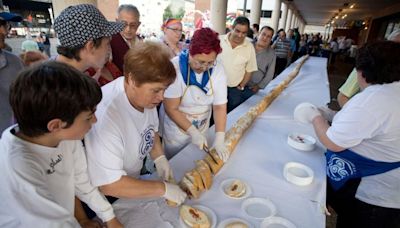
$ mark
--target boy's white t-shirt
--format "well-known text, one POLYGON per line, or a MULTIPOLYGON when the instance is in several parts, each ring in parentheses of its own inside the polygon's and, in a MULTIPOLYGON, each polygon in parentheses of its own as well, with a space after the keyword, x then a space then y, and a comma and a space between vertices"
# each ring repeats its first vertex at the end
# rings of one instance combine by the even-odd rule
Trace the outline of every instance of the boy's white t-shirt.
MULTIPOLYGON (((376 161, 391 162, 400 162, 400 82, 380 85, 373 85, 369 86, 346 103, 340 112, 337 113, 333 120, 332 125, 327 132, 328 138, 336 144, 344 148, 347 148, 363 156, 376 161)), ((365 177, 363 177, 356 194, 356 198, 366 203, 383 207, 394 208, 400 208, 400 167, 381 174, 365 177)))
POLYGON ((159 123, 156 108, 150 109, 144 109, 144 112, 137 111, 130 103, 126 95, 124 87, 124 77, 120 77, 102 87, 103 99, 98 105, 96 113, 97 121, 89 132, 85 137, 85 145, 87 149, 88 165, 89 173, 92 184, 96 186, 100 186, 112 183, 118 181, 122 176, 127 175, 135 178, 139 177, 141 169, 143 165, 143 160, 152 149, 154 144, 154 137, 158 130, 159 123))
POLYGON ((107 221, 115 217, 111 205, 97 189, 91 185, 87 172, 86 158, 82 142, 78 140, 68 141, 63 141, 55 148, 38 145, 23 140, 13 135, 18 126, 13 126, 5 130, 0 141, 0 183, 0 200, 2 205, 0 208, 0 227, 30 227, 34 226, 47 227, 80 227, 74 216, 75 195, 90 206, 103 221, 107 221))

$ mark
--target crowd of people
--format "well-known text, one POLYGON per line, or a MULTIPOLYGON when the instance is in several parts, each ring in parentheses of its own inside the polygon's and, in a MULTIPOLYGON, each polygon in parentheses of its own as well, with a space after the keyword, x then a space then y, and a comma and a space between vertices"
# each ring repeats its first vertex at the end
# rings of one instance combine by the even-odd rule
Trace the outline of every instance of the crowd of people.
MULTIPOLYGON (((226 162, 229 153, 224 145, 227 114, 249 98, 263 89, 292 62, 306 53, 318 57, 322 42, 320 35, 300 35, 298 29, 289 29, 288 34, 282 29, 276 32, 268 26, 251 25, 246 17, 238 16, 227 34, 221 35, 209 28, 202 28, 195 31, 189 42, 182 41, 182 22, 174 18, 167 19, 161 26, 164 36, 158 41, 145 41, 136 33, 141 24, 139 11, 134 5, 122 5, 117 9, 117 22, 108 21, 94 5, 82 4, 65 8, 53 23, 59 40, 56 56, 50 56, 44 40, 43 49, 49 58, 37 51, 37 42, 25 42, 21 59, 5 50, 5 37, 10 29, 9 22, 23 20, 18 15, 0 12, 0 96, 1 115, 0 164, 2 172, 0 198, 6 206, 0 209, 0 226, 16 227, 37 224, 43 227, 65 226, 100 227, 100 223, 91 217, 96 216, 109 227, 123 227, 113 212, 112 203, 119 198, 141 199, 161 197, 177 204, 183 203, 188 195, 176 184, 169 161, 187 145, 192 144, 204 151, 214 147, 220 159, 226 162), (157 171, 159 180, 143 180, 141 174, 157 171), (211 145, 206 137, 211 123, 215 125, 215 136, 211 145)), ((350 100, 338 113, 310 105, 303 105, 295 109, 295 119, 312 124, 320 141, 327 149, 327 169, 332 168, 332 157, 350 154, 351 162, 363 161, 362 165, 371 164, 376 169, 348 178, 339 186, 333 174, 328 173, 328 202, 339 214, 338 227, 358 226, 371 227, 385 222, 390 227, 397 227, 400 222, 400 175, 399 171, 400 123, 395 116, 399 111, 400 79, 400 44, 395 42, 398 34, 385 41, 369 44, 360 49, 354 70, 359 94, 350 100)), ((335 53, 340 52, 340 46, 334 38, 331 45, 335 53)), ((45 33, 41 39, 49 40, 45 33)))

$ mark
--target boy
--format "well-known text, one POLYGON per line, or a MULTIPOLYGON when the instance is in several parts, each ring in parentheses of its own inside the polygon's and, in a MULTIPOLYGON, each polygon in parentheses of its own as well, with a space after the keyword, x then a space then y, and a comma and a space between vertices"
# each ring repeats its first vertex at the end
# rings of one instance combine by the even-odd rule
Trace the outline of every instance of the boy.
POLYGON ((79 223, 74 217, 74 196, 77 195, 82 201, 86 202, 109 227, 119 227, 120 223, 116 219, 111 206, 100 192, 90 184, 87 173, 86 159, 81 140, 96 121, 95 109, 102 97, 101 91, 94 80, 67 65, 51 61, 23 71, 12 85, 10 91, 10 102, 18 124, 10 127, 3 132, 0 142, 0 183, 0 199, 3 205, 0 209, 0 227, 29 227, 36 224, 42 227, 80 227, 79 223))

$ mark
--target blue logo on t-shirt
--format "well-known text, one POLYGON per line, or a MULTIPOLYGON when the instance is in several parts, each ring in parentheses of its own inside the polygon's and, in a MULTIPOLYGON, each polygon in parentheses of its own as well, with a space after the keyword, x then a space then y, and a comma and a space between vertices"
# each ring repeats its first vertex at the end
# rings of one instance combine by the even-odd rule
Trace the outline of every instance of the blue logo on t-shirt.
POLYGON ((139 155, 138 155, 140 160, 143 160, 146 156, 152 149, 154 144, 154 140, 155 132, 154 127, 153 125, 149 125, 141 134, 141 140, 139 150, 139 155))

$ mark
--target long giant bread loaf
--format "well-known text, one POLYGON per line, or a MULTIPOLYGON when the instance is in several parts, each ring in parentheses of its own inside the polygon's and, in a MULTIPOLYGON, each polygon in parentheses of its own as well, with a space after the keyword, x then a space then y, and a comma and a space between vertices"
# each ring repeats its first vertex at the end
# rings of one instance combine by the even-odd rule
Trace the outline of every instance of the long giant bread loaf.
MULTIPOLYGON (((278 85, 256 105, 254 106, 240 118, 237 121, 226 133, 225 140, 225 144, 231 155, 240 139, 258 116, 265 111, 274 100, 290 83, 297 75, 300 69, 309 56, 307 55, 302 58, 293 71, 289 73, 288 77, 278 85)), ((214 148, 212 148, 210 154, 207 154, 203 160, 196 161, 196 168, 185 173, 184 177, 180 184, 181 188, 188 193, 190 198, 198 198, 202 192, 211 188, 212 180, 212 174, 216 175, 218 171, 222 168, 223 164, 222 160, 218 156, 214 148), (199 175, 201 179, 201 183, 199 180, 199 175)))

